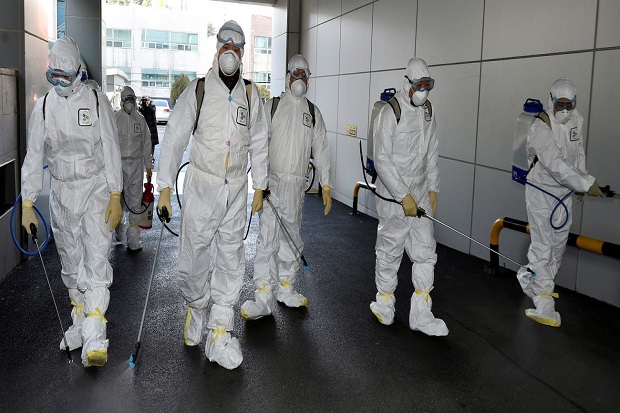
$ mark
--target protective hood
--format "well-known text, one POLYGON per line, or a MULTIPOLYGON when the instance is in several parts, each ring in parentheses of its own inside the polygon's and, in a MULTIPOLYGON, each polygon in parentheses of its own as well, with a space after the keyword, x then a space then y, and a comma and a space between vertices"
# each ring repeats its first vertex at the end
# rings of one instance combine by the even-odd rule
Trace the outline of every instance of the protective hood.
POLYGON ((554 108, 553 98, 557 99, 564 98, 571 100, 576 97, 576 89, 573 83, 568 79, 564 78, 560 78, 555 81, 552 86, 550 91, 550 95, 548 99, 548 108, 554 108))
POLYGON ((310 73, 309 66, 308 62, 303 55, 299 54, 292 56, 287 65, 287 71, 285 81, 285 88, 286 92, 291 93, 294 97, 299 98, 293 94, 290 88, 291 71, 292 69, 301 68, 305 69, 309 77, 310 73))
POLYGON ((88 87, 94 90, 101 90, 100 86, 97 81, 96 81, 93 79, 88 79, 84 81, 83 80, 83 84, 88 87))
MULTIPOLYGON (((77 73, 81 66, 79 49, 77 44, 70 36, 63 36, 55 43, 50 52, 49 61, 49 67, 53 69, 60 69, 69 73, 77 73)), ((54 87, 58 94, 65 97, 74 92, 81 86, 81 74, 78 74, 71 85, 65 88, 57 86, 54 87)))
POLYGON ((219 51, 222 46, 227 43, 231 43, 237 47, 241 48, 241 59, 244 54, 245 36, 242 28, 237 22, 233 20, 229 20, 222 25, 218 32, 217 39, 216 49, 219 51))
MULTIPOLYGON (((410 79, 419 79, 425 77, 430 77, 430 72, 426 63, 423 59, 419 58, 411 58, 408 62, 405 75, 410 79)), ((408 96, 409 90, 411 87, 411 85, 407 79, 403 79, 403 87, 402 89, 406 96, 408 96)))
POLYGON ((121 101, 123 101, 126 97, 131 96, 133 96, 135 99, 135 94, 134 90, 130 87, 128 86, 126 86, 122 89, 121 94, 121 101))

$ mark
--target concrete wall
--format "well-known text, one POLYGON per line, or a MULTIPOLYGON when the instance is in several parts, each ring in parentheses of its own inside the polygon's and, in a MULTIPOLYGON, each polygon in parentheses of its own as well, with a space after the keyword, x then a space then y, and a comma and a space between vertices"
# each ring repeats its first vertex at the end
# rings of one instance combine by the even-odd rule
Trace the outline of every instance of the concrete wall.
MULTIPOLYGON (((368 121, 372 105, 384 88, 400 88, 407 60, 415 55, 426 60, 437 85, 429 97, 436 111, 440 146, 440 177, 441 181, 437 217, 485 244, 495 219, 504 215, 525 220, 524 187, 511 181, 512 143, 516 119, 526 98, 531 97, 546 101, 552 81, 560 77, 569 77, 575 83, 578 93, 578 108, 586 121, 584 129, 588 169, 600 183, 620 189, 620 167, 616 158, 620 146, 619 131, 615 125, 616 97, 620 88, 620 25, 620 2, 613 0, 391 0, 301 0, 300 51, 308 58, 313 75, 308 94, 325 115, 332 157, 332 192, 336 199, 351 205, 354 184, 362 178, 358 146, 361 139, 365 151, 368 121), (347 125, 357 125, 357 137, 346 136, 347 125)), ((569 248, 556 281, 560 285, 613 304, 620 307, 620 261, 569 248)), ((583 208, 576 204, 571 231, 610 242, 620 243, 619 201, 587 198, 583 208)), ((487 259, 489 252, 446 228, 436 226, 437 241, 456 249, 487 259)), ((524 263, 530 237, 505 230, 501 236, 500 251, 524 263)), ((361 211, 376 216, 375 199, 362 190, 359 199, 361 211)), ((501 263, 514 270, 516 266, 500 258, 501 263)), ((276 64, 274 49, 274 76, 281 70, 276 64)))
MULTIPOLYGON (((13 204, 19 192, 20 172, 22 161, 25 155, 27 128, 27 121, 37 99, 46 93, 49 85, 45 77, 48 61, 48 23, 54 2, 50 0, 3 0, 0 18, 0 68, 10 68, 9 72, 3 71, 1 90, 2 94, 2 128, 0 134, 0 164, 15 162, 17 184, 13 194, 7 194, 4 201, 13 204), (11 91, 17 84, 17 93, 11 91), (8 103, 9 98, 14 101, 8 103)), ((9 215, 5 214, 0 219, 1 242, 3 251, 0 264, 0 279, 9 272, 18 261, 15 248, 8 234, 9 215)), ((45 204, 42 209, 45 215, 47 209, 45 204)), ((37 206, 42 206, 38 201, 37 206)))

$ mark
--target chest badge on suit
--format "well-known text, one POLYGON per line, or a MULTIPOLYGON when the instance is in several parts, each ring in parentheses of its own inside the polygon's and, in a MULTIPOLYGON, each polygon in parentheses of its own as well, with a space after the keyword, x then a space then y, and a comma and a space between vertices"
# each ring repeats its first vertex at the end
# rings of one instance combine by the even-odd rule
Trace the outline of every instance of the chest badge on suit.
POLYGON ((311 127, 312 125, 312 116, 308 113, 304 113, 303 116, 303 124, 307 127, 311 127))
POLYGON ((424 117, 426 122, 430 122, 431 120, 431 114, 429 112, 427 105, 424 105, 424 117))
POLYGON ((579 136, 577 132, 577 128, 576 127, 572 127, 569 134, 570 138, 570 141, 575 141, 579 140, 579 136))
POLYGON ((141 127, 141 125, 137 123, 134 123, 134 133, 140 133, 142 132, 141 127))
POLYGON ((248 111, 246 108, 242 107, 238 107, 237 113, 237 117, 236 122, 241 125, 243 126, 247 126, 248 111))
POLYGON ((79 126, 92 126, 92 120, 90 114, 90 110, 88 109, 79 109, 78 112, 78 122, 79 126))

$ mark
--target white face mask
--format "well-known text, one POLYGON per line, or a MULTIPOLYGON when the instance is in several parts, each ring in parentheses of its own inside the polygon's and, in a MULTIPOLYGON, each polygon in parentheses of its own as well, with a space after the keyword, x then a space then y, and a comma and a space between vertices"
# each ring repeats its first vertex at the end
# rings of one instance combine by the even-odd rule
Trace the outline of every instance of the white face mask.
POLYGON ((65 87, 60 85, 53 86, 56 92, 59 96, 66 97, 68 97, 71 93, 73 88, 73 84, 70 85, 65 87))
POLYGON ((126 113, 130 114, 135 108, 135 103, 131 102, 126 102, 123 104, 123 108, 126 113))
POLYGON ((425 103, 427 99, 429 92, 427 91, 418 91, 414 92, 412 97, 411 100, 414 105, 419 106, 425 103))
POLYGON ((301 79, 296 79, 291 85, 291 92, 296 98, 300 98, 304 96, 307 90, 307 86, 306 85, 301 79))
POLYGON ((221 54, 218 60, 220 69, 225 75, 229 76, 235 73, 238 69, 240 64, 240 60, 238 55, 232 50, 228 50, 221 54))
POLYGON ((563 124, 567 122, 570 118, 572 111, 567 110, 563 110, 561 111, 557 111, 554 115, 557 122, 563 124))

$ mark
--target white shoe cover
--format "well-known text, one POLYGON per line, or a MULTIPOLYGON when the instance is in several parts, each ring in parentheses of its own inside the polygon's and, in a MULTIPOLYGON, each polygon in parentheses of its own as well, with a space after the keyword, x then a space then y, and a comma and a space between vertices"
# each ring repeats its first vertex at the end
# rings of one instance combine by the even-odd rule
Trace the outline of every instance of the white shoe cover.
POLYGON ((96 366, 101 367, 105 365, 107 361, 107 351, 109 344, 109 340, 106 339, 106 326, 103 318, 96 316, 89 316, 84 322, 82 328, 82 338, 83 344, 81 357, 84 367, 96 366))
POLYGON ((72 351, 81 347, 82 347, 82 334, 81 336, 82 325, 78 326, 72 325, 65 333, 64 337, 61 339, 59 347, 63 352, 66 348, 66 345, 68 345, 70 351, 72 351), (65 337, 67 342, 65 346, 65 337))
POLYGON ((533 299, 536 309, 526 309, 525 314, 527 317, 541 324, 554 327, 560 327, 561 323, 561 318, 559 313, 555 310, 554 301, 551 296, 535 296, 533 299))
POLYGON ((420 331, 425 334, 431 336, 448 336, 449 331, 444 321, 435 317, 429 309, 422 314, 415 316, 410 315, 410 328, 415 331, 420 331))
POLYGON ((371 302, 370 308, 373 313, 377 318, 379 322, 385 325, 390 325, 394 322, 395 306, 395 297, 393 293, 387 293, 377 292, 376 297, 376 301, 371 302))
POLYGON ((184 341, 186 346, 195 346, 201 343, 204 332, 206 309, 201 310, 188 306, 188 310, 184 327, 184 341))
POLYGON ((307 298, 293 289, 293 286, 289 284, 286 285, 280 284, 276 293, 277 301, 282 303, 289 307, 298 307, 307 306, 308 302, 307 298))
POLYGON ((84 305, 84 294, 77 289, 69 289, 68 291, 73 307, 71 312, 72 324, 65 333, 65 335, 61 340, 59 345, 60 349, 64 351, 67 345, 71 351, 82 347, 82 337, 81 332, 83 323, 86 318, 83 311, 84 305), (65 345, 65 336, 67 341, 65 345))
POLYGON ((209 361, 218 363, 221 366, 230 370, 237 368, 243 360, 239 340, 223 329, 210 329, 207 334, 207 338, 205 348, 205 354, 209 361))
POLYGON ((245 320, 255 320, 272 314, 275 304, 275 298, 269 287, 262 287, 256 290, 255 295, 256 301, 248 300, 241 306, 241 314, 245 320))
POLYGON ((410 328, 414 331, 420 331, 425 334, 431 336, 444 336, 448 335, 449 331, 444 321, 435 317, 431 311, 432 302, 427 294, 414 293, 411 302, 409 321, 410 328))
POLYGON ((373 314, 375 315, 379 322, 385 325, 389 325, 393 324, 394 318, 394 312, 395 314, 394 308, 388 305, 378 302, 374 301, 370 303, 370 308, 373 314))

